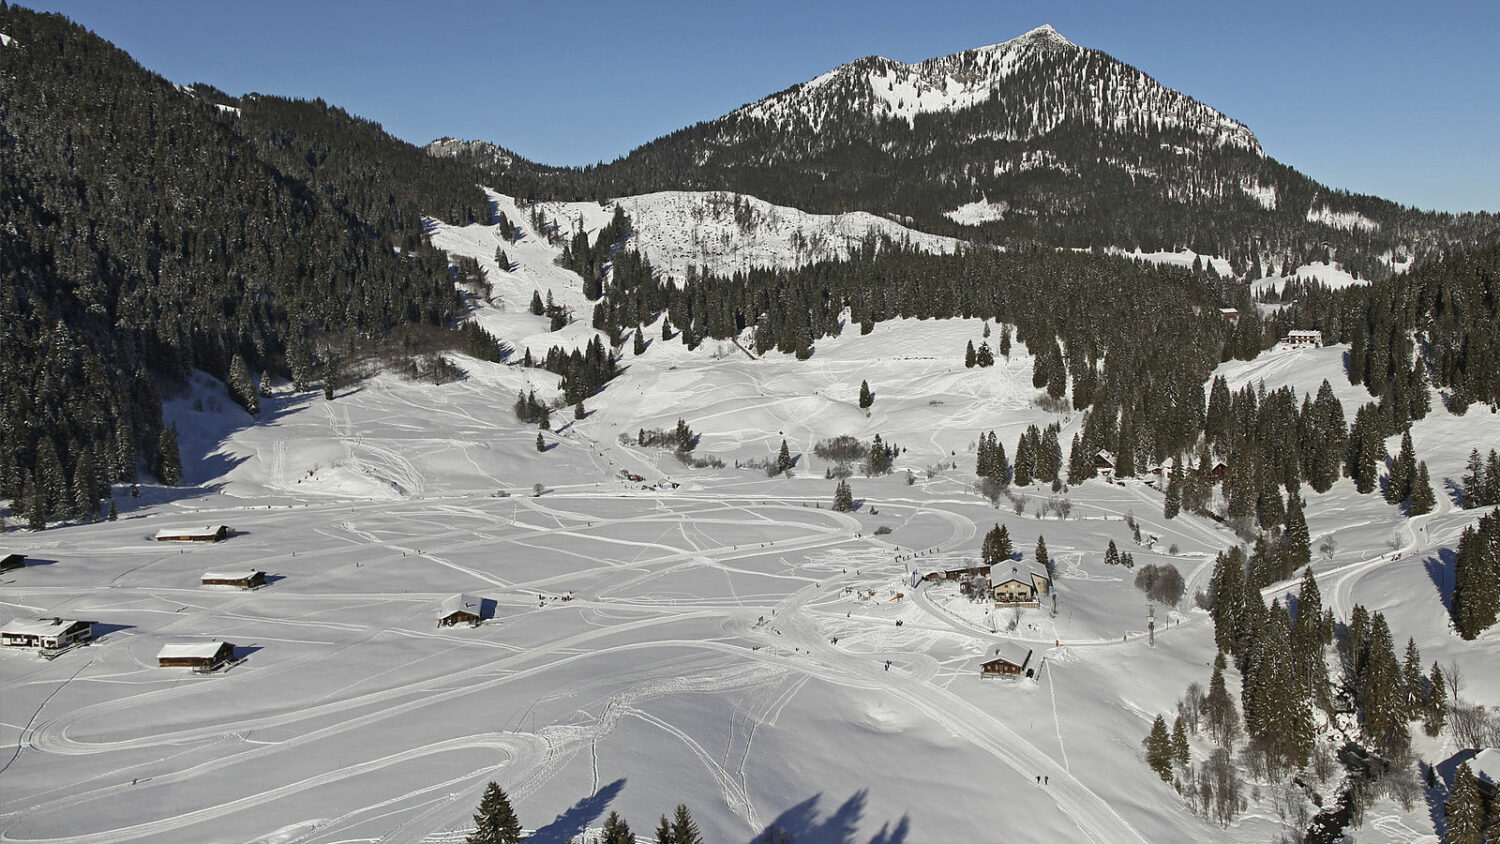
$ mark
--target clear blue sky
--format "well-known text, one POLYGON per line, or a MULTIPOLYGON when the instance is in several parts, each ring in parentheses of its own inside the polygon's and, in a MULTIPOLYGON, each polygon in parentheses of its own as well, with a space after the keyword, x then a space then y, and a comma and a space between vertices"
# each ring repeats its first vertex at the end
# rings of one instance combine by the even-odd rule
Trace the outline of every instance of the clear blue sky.
POLYGON ((1430 209, 1500 211, 1500 4, 1496 0, 1187 2, 983 0, 661 2, 514 0, 372 0, 368 2, 36 0, 21 5, 62 12, 132 53, 143 65, 179 83, 209 82, 232 94, 257 92, 326 99, 418 145, 443 135, 491 141, 548 164, 582 164, 614 158, 661 134, 714 117, 858 57, 875 54, 910 62, 1008 39, 1046 22, 1076 43, 1104 51, 1250 126, 1270 155, 1329 185, 1430 209))

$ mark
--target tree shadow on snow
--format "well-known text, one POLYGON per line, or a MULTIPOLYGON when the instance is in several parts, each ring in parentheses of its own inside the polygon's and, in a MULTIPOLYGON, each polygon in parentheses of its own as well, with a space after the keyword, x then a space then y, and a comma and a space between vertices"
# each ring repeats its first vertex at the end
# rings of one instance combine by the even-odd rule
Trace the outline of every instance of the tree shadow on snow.
POLYGON ((624 787, 626 780, 622 778, 600 788, 593 796, 582 799, 527 839, 530 844, 565 844, 582 833, 590 824, 601 816, 606 808, 624 787))
POLYGON ((1451 614, 1453 609, 1452 596, 1456 567, 1456 551, 1444 548, 1439 550, 1436 556, 1428 556, 1423 562, 1425 569, 1438 591, 1444 607, 1451 614))
MULTIPOLYGON (((789 841, 798 844, 858 844, 857 827, 864 813, 867 800, 867 790, 861 789, 853 794, 830 815, 821 818, 818 806, 823 794, 815 795, 785 811, 752 840, 751 844, 782 844, 789 841)), ((883 825, 876 835, 868 840, 868 844, 905 844, 910 831, 909 817, 903 816, 893 827, 889 822, 883 825)))

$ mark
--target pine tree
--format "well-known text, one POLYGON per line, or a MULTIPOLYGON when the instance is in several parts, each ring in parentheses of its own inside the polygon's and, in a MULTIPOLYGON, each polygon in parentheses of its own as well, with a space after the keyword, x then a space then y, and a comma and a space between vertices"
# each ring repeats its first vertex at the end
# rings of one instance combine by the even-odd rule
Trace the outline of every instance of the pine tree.
POLYGON ((259 413, 260 408, 258 394, 254 380, 243 357, 237 353, 233 359, 230 367, 228 387, 231 397, 249 413, 254 416, 259 413))
POLYGON ((479 810, 473 817, 477 830, 466 838, 466 844, 515 844, 522 840, 520 823, 504 790, 492 780, 488 785, 480 803, 479 810))
POLYGON ((574 420, 582 420, 586 418, 586 412, 583 401, 581 400, 574 405, 574 420))
POLYGON ((964 364, 966 368, 974 368, 976 365, 976 353, 971 339, 967 342, 964 359, 964 364))
POLYGON ((659 824, 655 831, 655 839, 654 844, 674 844, 675 838, 669 820, 664 814, 661 816, 659 824))
POLYGON ((1357 677, 1357 701, 1365 734, 1380 753, 1389 757, 1404 752, 1409 744, 1410 738, 1407 724, 1405 696, 1402 686, 1401 669, 1395 655, 1389 627, 1383 614, 1378 612, 1372 615, 1369 641, 1365 649, 1367 655, 1363 669, 1357 677))
POLYGON ((1305 518, 1301 496, 1293 492, 1288 499, 1283 533, 1281 541, 1281 554, 1284 566, 1289 572, 1307 566, 1311 559, 1310 533, 1305 518))
POLYGON ((989 367, 994 365, 994 357, 992 351, 987 343, 982 342, 975 355, 975 362, 977 367, 984 368, 989 367))
POLYGON ((1221 553, 1216 557, 1212 582, 1212 597, 1211 614, 1214 622, 1215 638, 1218 649, 1221 653, 1232 653, 1238 636, 1243 610, 1243 584, 1244 580, 1243 551, 1237 547, 1221 553))
POLYGON ((1174 465, 1167 483, 1164 498, 1164 509, 1163 514, 1166 519, 1173 519, 1181 511, 1183 487, 1185 482, 1185 476, 1182 460, 1174 460, 1174 465))
POLYGON ((858 405, 861 409, 869 408, 873 403, 874 397, 868 385, 867 381, 862 381, 859 394, 858 405))
POLYGON ((1404 657, 1402 668, 1402 684, 1404 691, 1404 701, 1406 705, 1406 717, 1410 720, 1417 720, 1423 713, 1428 695, 1425 688, 1426 678, 1422 670, 1420 652, 1413 638, 1409 638, 1404 657))
POLYGON ((647 349, 647 346, 644 337, 644 331, 643 326, 637 325, 634 335, 632 351, 633 355, 638 356, 644 354, 647 349))
POLYGON ((536 439, 536 447, 538 452, 544 453, 546 450, 546 443, 543 434, 539 432, 536 439))
POLYGON ((704 844, 701 834, 688 809, 685 804, 679 804, 675 811, 671 827, 671 831, 673 838, 673 844, 704 844))
POLYGON ((636 836, 632 833, 628 824, 617 812, 612 810, 606 818, 598 844, 636 844, 636 836))
POLYGON ((1424 515, 1433 511, 1436 505, 1436 498, 1425 461, 1418 462, 1416 477, 1412 484, 1410 495, 1410 516, 1424 515))
POLYGON ((1186 770, 1191 758, 1187 732, 1182 716, 1179 714, 1174 720, 1171 736, 1171 747, 1173 761, 1178 769, 1186 770))
POLYGON ((843 512, 849 512, 853 510, 853 502, 852 491, 846 479, 840 479, 835 492, 832 507, 834 511, 843 512))
POLYGON ((1165 782, 1171 783, 1173 758, 1171 739, 1162 715, 1158 715, 1154 720, 1148 736, 1143 742, 1148 766, 1165 782))
POLYGON ((159 479, 164 485, 175 486, 181 479, 182 467, 175 425, 162 429, 158 444, 160 455, 160 475, 159 479))
POLYGON ((111 496, 107 519, 108 521, 113 522, 118 520, 118 514, 115 502, 111 496))
POLYGON ((1412 487, 1416 477, 1416 465, 1409 428, 1403 434, 1398 455, 1391 461, 1385 498, 1389 503, 1398 504, 1404 501, 1411 495, 1412 487))
POLYGON ((1451 611, 1455 627, 1463 638, 1471 640, 1495 623, 1500 611, 1500 509, 1481 518, 1477 525, 1464 528, 1459 540, 1454 571, 1451 611))
POLYGON ((1448 844, 1484 844, 1484 803, 1478 788, 1478 783, 1468 763, 1464 762, 1456 771, 1453 787, 1445 806, 1448 844))
POLYGON ((986 534, 982 544, 981 553, 982 565, 995 566, 1009 560, 1013 552, 1012 542, 1006 526, 997 524, 986 534))
POLYGON ((1445 677, 1438 663, 1434 661, 1428 680, 1428 687, 1429 693, 1424 714, 1424 732, 1431 737, 1439 735, 1445 723, 1446 717, 1446 700, 1445 677))
POLYGON ((1037 542, 1035 552, 1035 556, 1038 566, 1042 567, 1047 573, 1050 579, 1053 575, 1053 571, 1051 561, 1047 551, 1044 536, 1039 536, 1037 542))
POLYGON ((781 474, 789 476, 789 474, 794 465, 789 450, 787 442, 783 439, 774 465, 772 475, 781 474))
POLYGON ((529 304, 529 309, 532 314, 538 316, 543 316, 546 310, 539 290, 535 290, 529 304))
MULTIPOLYGON (((1036 444, 1027 432, 1023 432, 1018 441, 1013 468, 1013 483, 1019 486, 1025 486, 1032 483, 1035 463, 1036 444)), ((1033 425, 1031 430, 1036 430, 1033 425)))
POLYGON ((1113 539, 1110 539, 1104 557, 1104 562, 1108 565, 1120 565, 1120 556, 1116 545, 1113 539))
POLYGON ((1214 741, 1225 750, 1231 749, 1240 732, 1239 714, 1233 699, 1228 692, 1223 673, 1225 661, 1221 652, 1216 658, 1208 692, 1205 698, 1203 708, 1208 730, 1214 741))
POLYGON ((1007 359, 1009 358, 1011 349, 1011 328, 1007 325, 1002 330, 999 348, 1001 355, 1007 359))

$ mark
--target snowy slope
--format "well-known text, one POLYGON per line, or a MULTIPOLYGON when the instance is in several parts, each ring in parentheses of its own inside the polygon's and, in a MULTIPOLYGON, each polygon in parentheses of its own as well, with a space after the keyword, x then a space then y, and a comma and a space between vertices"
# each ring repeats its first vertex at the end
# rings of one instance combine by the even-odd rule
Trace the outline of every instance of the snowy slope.
POLYGON ((754 268, 789 268, 825 260, 846 258, 869 238, 884 238, 928 252, 952 253, 961 241, 910 229, 888 219, 862 212, 827 215, 809 214, 798 209, 775 205, 751 196, 726 192, 670 191, 616 199, 607 204, 543 202, 539 204, 549 219, 557 221, 569 235, 581 225, 592 236, 612 218, 615 206, 625 209, 634 227, 626 247, 640 250, 657 268, 680 280, 690 266, 706 267, 714 273, 729 274, 754 268))
MULTIPOLYGON (((506 364, 456 358, 468 378, 442 387, 376 376, 330 400, 277 387, 255 425, 205 376, 166 409, 182 435, 186 485, 116 492, 121 521, 6 534, 3 543, 40 563, 0 578, 0 621, 57 614, 100 621, 102 641, 49 662, 15 650, 0 653, 0 840, 64 842, 461 842, 485 781, 500 781, 542 843, 575 837, 617 809, 642 833, 680 801, 691 806, 709 841, 746 842, 775 827, 803 842, 986 841, 975 825, 1002 797, 1026 808, 1006 841, 1268 841, 1282 835, 1267 783, 1230 830, 1198 820, 1143 764, 1139 741, 1193 680, 1206 685, 1214 646, 1207 614, 1189 606, 1159 610, 1155 648, 1146 643, 1144 596, 1100 557, 1111 539, 1143 562, 1176 564, 1193 590, 1204 588, 1213 554, 1238 540, 1211 520, 1161 517, 1161 495, 1141 484, 1088 483, 1067 491, 1070 519, 1042 514, 1050 490, 1024 489, 1021 514, 972 493, 975 437, 993 428, 1010 449, 1025 425, 1062 421, 1065 442, 1081 421, 1036 408, 1024 344, 989 369, 965 369, 962 348, 985 331, 979 320, 891 321, 820 342, 810 362, 774 353, 756 361, 728 342, 687 350, 649 325, 650 344, 576 421, 559 412, 544 454, 509 409, 518 389, 555 396, 555 376, 515 364, 522 348, 586 342, 593 331, 577 324, 555 333, 524 308, 534 289, 581 308, 581 284, 506 196, 491 197, 522 230, 504 270, 494 263, 495 227, 429 225, 439 246, 482 260, 495 290, 472 314, 516 351, 506 364), (911 587, 910 572, 964 564, 992 524, 1004 524, 1026 554, 1042 534, 1058 564, 1059 611, 1027 610, 1018 618, 961 603, 949 586, 911 587), (815 441, 843 433, 883 437, 905 448, 891 477, 851 479, 859 509, 835 514, 815 441), (688 469, 666 452, 636 446, 635 432, 687 420, 726 468, 688 469), (165 643, 231 640, 244 662, 211 677, 154 665, 165 643), (1034 652, 1035 680, 980 680, 978 662, 1007 639, 1034 652), (176 547, 149 540, 160 524, 224 522, 240 532, 222 545, 176 547), (459 591, 485 599, 481 627, 436 628, 434 609, 459 591), (274 582, 252 593, 199 587, 205 569, 265 568, 274 582), (791 479, 733 464, 771 456, 784 438, 799 462, 791 479), (856 405, 861 379, 876 392, 868 414, 856 405), (1137 517, 1148 544, 1134 545, 1125 515, 1137 517)), ((1500 701, 1500 638, 1464 642, 1449 634, 1432 570, 1473 512, 1440 511, 1413 522, 1345 481, 1307 506, 1314 536, 1335 535, 1340 549, 1317 563, 1329 604, 1344 614, 1355 601, 1389 612, 1396 636, 1414 635, 1426 656, 1467 666, 1467 699, 1500 701)), ((1365 398, 1341 379, 1342 349, 1277 351, 1220 368, 1234 387, 1257 380, 1312 391, 1328 376, 1349 413, 1365 398)), ((1412 431, 1436 478, 1453 476, 1472 442, 1500 442, 1500 418, 1478 407, 1462 418, 1437 411, 1412 431)), ((1405 813, 1387 799, 1372 810, 1360 840, 1414 840, 1433 829, 1425 805, 1405 813)), ((1445 758, 1451 747, 1419 738, 1423 758, 1445 758)))

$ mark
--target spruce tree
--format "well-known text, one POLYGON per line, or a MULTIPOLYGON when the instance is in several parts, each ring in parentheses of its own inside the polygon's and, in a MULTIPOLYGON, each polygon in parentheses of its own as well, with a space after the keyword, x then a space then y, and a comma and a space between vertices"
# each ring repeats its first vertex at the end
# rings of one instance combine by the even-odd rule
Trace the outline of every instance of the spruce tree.
POLYGON ((529 304, 529 309, 532 314, 538 316, 542 316, 545 312, 545 307, 539 290, 535 290, 529 304))
POLYGON ((1120 556, 1116 545, 1113 539, 1110 539, 1104 557, 1104 562, 1108 565, 1120 565, 1120 556))
POLYGON ((1050 558, 1047 551, 1044 536, 1039 536, 1037 542, 1035 552, 1035 556, 1038 566, 1042 567, 1047 573, 1050 579, 1053 571, 1050 558))
POLYGON ((1164 507, 1163 514, 1166 519, 1173 519, 1181 511, 1183 487, 1185 482, 1185 476, 1182 460, 1174 460, 1174 465, 1167 483, 1164 498, 1164 507))
POLYGON ((1409 512, 1411 516, 1423 515, 1432 512, 1436 505, 1436 498, 1425 461, 1418 462, 1416 477, 1412 484, 1410 492, 1410 508, 1409 512))
POLYGON ((633 355, 638 356, 644 354, 647 349, 647 346, 644 337, 644 331, 643 326, 637 325, 634 335, 632 351, 633 355))
POLYGON ((1172 771, 1173 757, 1171 739, 1162 715, 1157 715, 1144 743, 1147 765, 1165 782, 1170 783, 1172 779, 1172 771))
POLYGON ((1189 743, 1183 717, 1180 713, 1174 720, 1171 736, 1171 744, 1173 761, 1178 769, 1186 770, 1191 758, 1189 743))
POLYGON ((976 365, 976 354, 975 349, 971 340, 967 341, 964 359, 964 364, 966 368, 974 368, 976 365))
POLYGON ((1203 710, 1208 730, 1212 738, 1219 746, 1227 750, 1231 749, 1240 732, 1239 714, 1233 699, 1228 692, 1223 672, 1225 661, 1221 652, 1215 659, 1213 672, 1203 706, 1203 710))
POLYGON ((1410 432, 1409 428, 1403 434, 1398 455, 1391 461, 1385 498, 1389 503, 1398 504, 1404 501, 1410 496, 1417 471, 1410 432))
POLYGON ((546 452, 546 443, 543 434, 539 432, 536 439, 536 447, 538 452, 546 452))
POLYGON ((258 414, 260 409, 258 395, 254 380, 243 357, 237 353, 233 358, 230 368, 228 385, 230 394, 234 401, 242 406, 246 411, 252 415, 258 414))
POLYGON ((113 522, 118 520, 118 514, 115 502, 111 496, 107 519, 108 521, 113 522))
POLYGON ((1301 496, 1294 493, 1288 498, 1284 528, 1281 541, 1281 553, 1284 565, 1287 570, 1293 570, 1307 566, 1311 559, 1310 533, 1305 518, 1301 496))
POLYGON ((164 485, 175 486, 181 479, 182 467, 175 425, 162 429, 158 444, 160 455, 160 472, 159 479, 164 485))
POLYGON ((868 385, 867 381, 862 381, 859 394, 858 405, 861 409, 869 408, 873 403, 874 397, 868 385))
POLYGON ((996 524, 986 535, 983 541, 981 551, 982 565, 995 566, 1009 560, 1013 552, 1012 542, 1009 536, 1007 526, 996 524))
POLYGON ((628 824, 617 812, 612 810, 606 818, 598 844, 636 844, 636 836, 632 833, 628 824))
POLYGON ((1428 695, 1425 688, 1426 678, 1422 670, 1420 652, 1413 638, 1409 637, 1402 666, 1402 683, 1406 708, 1406 717, 1410 720, 1417 720, 1423 713, 1428 695))
POLYGON ((1383 613, 1373 613, 1365 663, 1357 679, 1357 702, 1365 734, 1380 753, 1389 757, 1405 752, 1410 743, 1405 695, 1402 682, 1400 666, 1395 655, 1389 628, 1383 613))
POLYGON ((994 357, 992 351, 987 343, 982 342, 975 355, 975 363, 978 368, 986 368, 994 365, 994 357))
POLYGON ((1478 788, 1478 783, 1468 763, 1464 762, 1457 770, 1453 786, 1445 806, 1448 844, 1485 844, 1484 829, 1485 812, 1483 799, 1478 788))
POLYGON ((833 500, 832 509, 839 512, 850 512, 853 508, 853 502, 852 491, 846 479, 840 479, 835 492, 833 500))
POLYGON ((773 467, 772 475, 781 474, 789 476, 789 474, 794 465, 789 450, 787 442, 784 438, 781 442, 779 451, 773 467))
POLYGON ((492 780, 488 785, 480 803, 479 811, 473 816, 477 829, 465 839, 466 844, 515 844, 522 840, 520 823, 504 790, 492 780))
POLYGON ((679 804, 676 808, 671 826, 671 833, 673 837, 673 844, 704 844, 701 834, 688 809, 685 804, 679 804))
POLYGON ((1481 518, 1477 525, 1465 528, 1461 533, 1456 556, 1451 606, 1451 611, 1455 627, 1463 638, 1471 640, 1495 623, 1500 611, 1500 509, 1481 518))
POLYGON ((1446 717, 1446 698, 1445 677, 1438 663, 1434 661, 1428 679, 1428 688, 1429 692, 1423 717, 1424 731, 1430 738, 1439 735, 1445 723, 1446 717))
POLYGON ((1013 468, 1013 483, 1018 486, 1026 486, 1032 482, 1035 463, 1036 445, 1027 432, 1023 432, 1018 441, 1013 468))
POLYGON ((1212 594, 1211 614, 1213 618, 1216 644, 1221 653, 1232 652, 1239 634, 1239 628, 1243 611, 1243 584, 1244 580, 1243 551, 1237 547, 1221 553, 1216 557, 1211 584, 1212 594))

